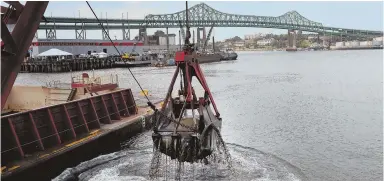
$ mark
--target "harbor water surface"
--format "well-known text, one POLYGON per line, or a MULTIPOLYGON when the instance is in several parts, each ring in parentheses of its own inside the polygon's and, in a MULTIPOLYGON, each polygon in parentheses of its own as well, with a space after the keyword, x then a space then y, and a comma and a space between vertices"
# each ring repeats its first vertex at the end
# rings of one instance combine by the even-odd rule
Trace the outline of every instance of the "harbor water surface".
MULTIPOLYGON (((239 52, 238 60, 201 65, 223 119, 222 134, 229 147, 230 152, 234 160, 234 165, 240 174, 238 178, 229 178, 200 177, 196 180, 296 180, 331 181, 342 180, 375 181, 383 180, 382 162, 383 158, 383 52, 379 50, 363 50, 359 51, 323 51, 301 52, 239 52)), ((150 136, 144 135, 139 140, 137 146, 125 149, 119 152, 97 158, 111 161, 83 173, 79 176, 85 180, 147 180, 150 158, 152 153, 150 136)), ((174 71, 175 67, 145 67, 131 69, 143 87, 149 90, 150 98, 164 97, 174 71)), ((65 82, 70 82, 70 73, 50 74, 25 74, 18 74, 16 84, 29 85, 45 85, 46 82, 58 80, 65 82)), ((95 70, 96 75, 118 73, 120 87, 131 87, 138 96, 139 90, 127 69, 95 70)), ((87 164, 98 161, 91 160, 87 164)))

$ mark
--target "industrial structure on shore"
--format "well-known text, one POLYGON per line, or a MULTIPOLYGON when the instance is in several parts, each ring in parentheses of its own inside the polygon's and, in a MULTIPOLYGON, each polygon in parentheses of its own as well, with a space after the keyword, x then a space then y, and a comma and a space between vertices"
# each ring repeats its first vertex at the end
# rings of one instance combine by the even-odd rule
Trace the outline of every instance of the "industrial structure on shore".
POLYGON ((344 50, 363 49, 383 49, 383 37, 376 37, 378 38, 373 38, 373 40, 371 41, 352 41, 340 42, 336 42, 335 46, 331 46, 330 48, 336 50, 344 50))

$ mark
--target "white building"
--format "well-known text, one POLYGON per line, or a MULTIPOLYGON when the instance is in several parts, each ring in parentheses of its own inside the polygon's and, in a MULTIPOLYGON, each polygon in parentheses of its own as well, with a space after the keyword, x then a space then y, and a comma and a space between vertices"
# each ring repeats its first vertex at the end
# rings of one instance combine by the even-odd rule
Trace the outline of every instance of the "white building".
POLYGON ((234 47, 239 48, 241 48, 245 46, 245 42, 243 41, 237 41, 233 43, 234 47))
POLYGON ((250 40, 255 39, 255 35, 245 35, 244 38, 244 40, 250 40))
MULTIPOLYGON (((176 38, 175 40, 176 35, 174 34, 170 34, 168 35, 169 41, 169 45, 176 45, 176 38)), ((165 36, 160 36, 159 39, 159 45, 167 45, 167 37, 165 36)))
POLYGON ((265 34, 261 33, 256 33, 258 34, 246 35, 245 34, 244 39, 247 40, 251 40, 263 37, 265 37, 265 34))
POLYGON ((270 45, 275 41, 272 37, 271 39, 265 39, 257 41, 257 45, 261 46, 265 46, 270 45))
POLYGON ((383 37, 377 37, 372 40, 374 41, 383 41, 383 37))

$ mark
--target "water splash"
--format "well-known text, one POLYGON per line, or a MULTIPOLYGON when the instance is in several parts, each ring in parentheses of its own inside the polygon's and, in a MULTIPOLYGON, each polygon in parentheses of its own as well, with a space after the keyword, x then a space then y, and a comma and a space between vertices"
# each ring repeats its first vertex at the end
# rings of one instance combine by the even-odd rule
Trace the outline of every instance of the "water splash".
MULTIPOLYGON (((228 164, 224 163, 217 163, 219 159, 225 161, 225 155, 220 157, 212 155, 209 158, 210 164, 198 163, 193 164, 187 163, 179 163, 172 161, 163 154, 157 154, 158 159, 167 161, 167 165, 163 165, 152 161, 153 155, 156 155, 153 149, 150 133, 141 136, 133 140, 128 140, 125 144, 127 149, 122 150, 118 152, 101 156, 83 163, 73 168, 67 169, 60 175, 53 180, 72 180, 75 176, 79 180, 95 181, 118 180, 128 181, 135 180, 151 180, 149 170, 153 167, 159 168, 155 174, 160 175, 154 180, 206 180, 235 181, 240 180, 244 181, 259 180, 293 181, 306 180, 306 178, 299 169, 287 162, 273 155, 254 149, 234 144, 227 144, 227 149, 230 154, 231 169, 228 169, 228 164), (128 146, 128 142, 133 144, 128 146), (212 162, 215 158, 217 162, 212 162), (180 173, 179 176, 174 173, 180 173), (160 164, 160 166, 155 165, 160 164)), ((224 150, 223 146, 219 146, 218 150, 224 150)))
MULTIPOLYGON (((210 180, 214 178, 225 177, 235 174, 232 169, 231 158, 230 154, 222 137, 218 129, 213 129, 213 135, 217 138, 213 148, 214 148, 212 154, 205 159, 199 160, 195 157, 194 162, 195 163, 181 162, 176 159, 172 160, 165 154, 162 154, 158 148, 154 148, 154 153, 151 161, 151 165, 149 173, 149 178, 152 180, 199 180, 200 177, 210 178, 210 180)), ((180 152, 186 151, 190 153, 197 150, 190 150, 180 149, 180 152)), ((197 148, 197 145, 194 145, 193 148, 197 148)), ((198 155, 194 153, 193 155, 198 155)), ((179 154, 183 155, 183 153, 179 154)))

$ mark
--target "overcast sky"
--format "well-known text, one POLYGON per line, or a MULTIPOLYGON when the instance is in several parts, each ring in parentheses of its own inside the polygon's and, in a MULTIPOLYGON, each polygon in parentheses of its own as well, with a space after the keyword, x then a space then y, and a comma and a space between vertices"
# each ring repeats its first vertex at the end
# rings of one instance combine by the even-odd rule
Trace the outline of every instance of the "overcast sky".
MULTIPOLYGON (((310 20, 322 23, 326 26, 361 29, 376 30, 383 30, 383 2, 378 1, 374 2, 367 2, 363 1, 357 2, 285 2, 233 2, 203 1, 213 8, 222 12, 235 14, 269 16, 279 16, 289 11, 295 10, 302 15, 310 20)), ((120 2, 102 1, 91 1, 90 3, 98 16, 103 16, 107 13, 108 18, 121 18, 123 12, 125 19, 127 11, 129 14, 129 18, 143 18, 148 14, 161 14, 174 13, 185 9, 185 1, 165 1, 143 2, 124 1, 120 2)), ((78 16, 80 10, 80 16, 90 18, 94 16, 84 1, 72 2, 55 2, 51 1, 49 4, 45 14, 47 16, 65 16, 69 17, 78 16)), ((236 36, 243 38, 245 34, 264 33, 285 33, 286 30, 267 29, 255 28, 214 28, 213 34, 216 40, 221 40, 236 36)), ((58 31, 57 38, 75 38, 74 30, 72 31, 58 31)), ((87 39, 101 39, 101 31, 87 31, 87 39)), ((116 36, 119 40, 122 36, 122 30, 110 31, 111 37, 116 36)), ((131 30, 131 39, 138 34, 138 30, 131 30)), ((39 38, 45 38, 45 31, 39 31, 39 38)), ((190 7, 201 2, 193 1, 188 3, 190 7)), ((178 34, 178 29, 170 29, 170 33, 178 34)), ((147 33, 152 34, 157 29, 149 29, 147 33)))

